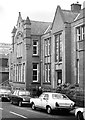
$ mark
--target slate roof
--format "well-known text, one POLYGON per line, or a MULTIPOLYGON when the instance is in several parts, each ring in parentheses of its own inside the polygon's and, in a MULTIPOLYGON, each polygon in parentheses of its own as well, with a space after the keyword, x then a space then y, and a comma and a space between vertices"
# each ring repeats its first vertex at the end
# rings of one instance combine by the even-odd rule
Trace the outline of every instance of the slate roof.
MULTIPOLYGON (((51 30, 52 24, 51 22, 45 22, 35 21, 31 21, 31 34, 34 35, 42 35, 43 33, 47 33, 51 30)), ((65 21, 63 21, 69 23, 73 22, 76 17, 77 17, 78 13, 74 12, 73 12, 70 10, 62 10, 61 8, 61 10, 63 14, 63 16, 65 21)))
POLYGON ((49 26, 50 24, 51 26, 51 22, 47 22, 35 21, 31 21, 31 34, 34 35, 40 35, 44 34, 44 33, 49 26))
POLYGON ((61 9, 61 8, 58 4, 55 14, 54 19, 52 25, 53 28, 53 24, 55 20, 57 12, 59 11, 61 16, 64 23, 72 23, 78 14, 78 12, 73 12, 70 10, 65 10, 61 9))
MULTIPOLYGON (((49 32, 52 28, 52 26, 53 22, 48 22, 36 21, 30 20, 31 24, 31 35, 42 35, 49 32)), ((59 7, 61 6, 58 6, 61 11, 61 12, 64 22, 69 23, 73 22, 75 19, 75 18, 80 19, 83 15, 83 11, 81 9, 80 14, 79 16, 79 13, 75 12, 73 12, 70 10, 64 10, 59 7), (78 15, 78 18, 77 17, 78 15)), ((16 29, 15 26, 12 32, 12 33, 16 32, 16 29)), ((58 10, 57 8, 56 12, 58 10)), ((24 19, 23 22, 25 21, 24 19)), ((57 15, 57 12, 56 13, 57 15)))
POLYGON ((64 20, 64 22, 70 23, 74 21, 74 20, 78 14, 78 13, 73 12, 70 10, 62 10, 64 17, 65 22, 64 20))
MULTIPOLYGON (((31 25, 30 23, 31 26, 31 35, 43 35, 46 30, 49 26, 50 24, 51 26, 51 22, 47 22, 37 21, 30 20, 31 25)), ((17 29, 14 25, 13 31, 12 29, 12 33, 16 33, 17 29)), ((23 24, 25 23, 23 22, 28 22, 28 16, 26 20, 22 20, 23 24)))
POLYGON ((80 19, 85 18, 85 8, 83 9, 82 9, 75 19, 75 21, 80 19))

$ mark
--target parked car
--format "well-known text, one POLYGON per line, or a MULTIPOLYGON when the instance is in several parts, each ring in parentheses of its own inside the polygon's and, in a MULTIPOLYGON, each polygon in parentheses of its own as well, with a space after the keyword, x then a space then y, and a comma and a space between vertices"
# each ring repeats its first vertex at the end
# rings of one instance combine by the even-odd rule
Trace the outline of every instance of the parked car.
POLYGON ((11 90, 6 89, 2 89, 1 87, 0 92, 0 101, 4 102, 5 100, 6 102, 10 101, 9 97, 11 94, 11 90))
POLYGON ((75 111, 75 115, 77 119, 78 120, 85 120, 85 108, 76 108, 75 111))
POLYGON ((58 93, 44 92, 39 96, 41 97, 36 98, 32 98, 31 97, 30 102, 32 106, 32 108, 33 110, 37 108, 37 107, 40 108, 44 109, 48 112, 46 113, 51 113, 53 109, 54 110, 64 110, 69 111, 73 109, 74 109, 75 103, 76 102, 74 102, 68 98, 65 94, 58 93))
POLYGON ((17 105, 22 106, 22 104, 30 104, 30 97, 31 99, 30 92, 29 91, 21 90, 15 90, 14 92, 10 97, 10 103, 13 104, 19 104, 17 105))

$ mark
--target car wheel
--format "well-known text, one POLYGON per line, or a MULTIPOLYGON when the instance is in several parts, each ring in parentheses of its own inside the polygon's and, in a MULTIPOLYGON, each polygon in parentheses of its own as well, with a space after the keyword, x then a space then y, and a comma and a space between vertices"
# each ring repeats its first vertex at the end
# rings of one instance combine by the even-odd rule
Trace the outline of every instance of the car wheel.
POLYGON ((22 106, 22 102, 20 100, 18 104, 19 106, 20 108, 22 106))
POLYGON ((46 109, 48 114, 50 114, 52 111, 50 106, 49 105, 46 109))
POLYGON ((77 120, 84 120, 82 112, 78 112, 77 116, 77 120))
POLYGON ((32 103, 32 109, 35 110, 35 105, 36 104, 32 103))

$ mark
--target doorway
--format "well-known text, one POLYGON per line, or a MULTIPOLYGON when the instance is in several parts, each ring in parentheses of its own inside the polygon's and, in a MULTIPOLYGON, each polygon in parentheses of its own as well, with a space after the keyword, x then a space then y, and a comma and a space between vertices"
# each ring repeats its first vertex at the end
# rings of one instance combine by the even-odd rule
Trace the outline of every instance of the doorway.
POLYGON ((57 80, 57 85, 63 84, 62 83, 62 70, 58 70, 57 73, 57 78, 56 76, 57 80))

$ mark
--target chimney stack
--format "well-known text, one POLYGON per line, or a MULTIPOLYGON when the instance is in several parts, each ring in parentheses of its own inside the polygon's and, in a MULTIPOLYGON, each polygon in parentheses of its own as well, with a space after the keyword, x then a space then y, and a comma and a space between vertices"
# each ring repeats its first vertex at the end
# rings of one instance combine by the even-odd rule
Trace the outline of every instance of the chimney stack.
POLYGON ((85 0, 83 3, 83 8, 85 8, 85 0))
POLYGON ((77 1, 77 3, 73 4, 75 3, 71 4, 71 11, 74 12, 79 12, 81 9, 81 3, 80 5, 77 1))

